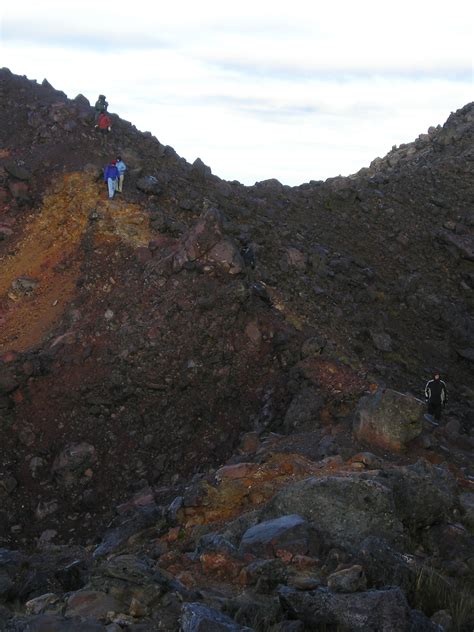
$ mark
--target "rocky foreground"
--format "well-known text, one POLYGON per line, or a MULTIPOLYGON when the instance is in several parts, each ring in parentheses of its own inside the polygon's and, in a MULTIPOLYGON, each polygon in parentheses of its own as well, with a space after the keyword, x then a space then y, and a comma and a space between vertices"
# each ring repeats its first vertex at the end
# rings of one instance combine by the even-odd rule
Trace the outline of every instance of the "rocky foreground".
POLYGON ((396 148, 353 176, 289 187, 270 180, 251 187, 219 180, 199 158, 192 166, 154 138, 113 114, 113 132, 105 139, 96 136, 93 109, 81 94, 72 101, 45 82, 41 85, 0 70, 0 422, 0 631, 157 630, 195 632, 254 630, 258 632, 472 630, 474 625, 473 317, 474 259, 473 171, 474 104, 467 105, 411 144, 396 148), (450 402, 439 425, 426 418, 422 390, 434 367, 447 379, 450 402), (103 164, 120 153, 129 167, 123 196, 109 201, 99 175, 103 164))

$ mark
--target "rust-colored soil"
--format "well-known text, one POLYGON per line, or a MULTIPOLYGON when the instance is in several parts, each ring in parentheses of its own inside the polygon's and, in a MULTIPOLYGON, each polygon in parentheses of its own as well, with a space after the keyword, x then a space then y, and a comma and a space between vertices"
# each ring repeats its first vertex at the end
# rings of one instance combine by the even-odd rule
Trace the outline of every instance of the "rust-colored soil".
POLYGON ((31 215, 25 226, 22 240, 17 244, 14 252, 3 257, 0 261, 1 270, 0 285, 0 353, 11 350, 25 351, 40 343, 60 319, 74 295, 84 253, 80 245, 89 224, 89 218, 92 211, 99 209, 96 235, 96 239, 121 239, 132 245, 146 244, 149 239, 147 217, 138 208, 121 200, 106 200, 103 188, 87 173, 70 173, 56 180, 39 210, 31 215), (23 277, 31 278, 37 285, 28 293, 13 289, 14 280, 23 277))

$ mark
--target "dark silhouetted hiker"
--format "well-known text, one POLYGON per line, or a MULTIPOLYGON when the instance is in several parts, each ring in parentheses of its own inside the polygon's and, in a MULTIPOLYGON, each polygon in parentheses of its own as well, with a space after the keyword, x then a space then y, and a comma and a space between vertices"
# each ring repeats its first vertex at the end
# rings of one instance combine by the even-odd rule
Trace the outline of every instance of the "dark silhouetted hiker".
POLYGON ((112 120, 111 119, 109 115, 103 112, 99 114, 99 115, 96 127, 98 127, 99 131, 104 134, 106 134, 111 131, 112 120))
POLYGON ((123 188, 124 176, 127 169, 127 167, 120 156, 118 156, 117 159, 116 165, 119 175, 117 190, 117 192, 122 193, 123 188))
POLYGON ((98 99, 95 104, 95 108, 97 115, 103 112, 106 112, 108 107, 108 103, 106 99, 105 95, 99 95, 98 99))
POLYGON ((116 166, 116 160, 112 160, 110 164, 105 168, 104 173, 104 180, 107 184, 108 188, 108 192, 109 200, 113 198, 116 190, 119 176, 118 170, 116 166))
POLYGON ((440 379, 440 372, 436 371, 432 379, 426 384, 425 391, 425 395, 428 406, 428 414, 433 416, 438 423, 440 420, 442 408, 447 404, 447 391, 445 382, 440 379))

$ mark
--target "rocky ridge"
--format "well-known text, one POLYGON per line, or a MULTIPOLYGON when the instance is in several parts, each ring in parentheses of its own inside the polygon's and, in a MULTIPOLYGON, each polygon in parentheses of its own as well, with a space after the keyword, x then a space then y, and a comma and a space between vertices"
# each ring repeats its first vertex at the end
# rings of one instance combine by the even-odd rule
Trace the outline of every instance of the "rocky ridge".
POLYGON ((270 180, 251 187, 221 180, 199 159, 192 166, 156 139, 113 114, 113 133, 104 140, 95 135, 92 108, 82 95, 72 101, 45 82, 41 85, 0 70, 2 147, 0 155, 0 408, 2 430, 0 494, 0 630, 45 630, 442 630, 472 628, 473 541, 472 312, 474 222, 472 214, 473 104, 467 105, 411 144, 396 149, 353 176, 289 187, 270 180), (441 368, 448 381, 451 402, 440 427, 426 421, 418 397, 433 367, 441 368), (119 152, 130 167, 124 196, 108 201, 100 179, 100 167, 119 152))

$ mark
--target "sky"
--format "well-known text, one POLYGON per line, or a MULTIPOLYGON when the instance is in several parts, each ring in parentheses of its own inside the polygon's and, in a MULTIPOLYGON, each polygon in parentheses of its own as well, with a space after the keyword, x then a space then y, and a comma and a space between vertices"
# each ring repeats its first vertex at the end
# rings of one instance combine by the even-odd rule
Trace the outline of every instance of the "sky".
POLYGON ((390 4, 376 0, 267 0, 154 2, 143 0, 104 2, 85 0, 78 2, 25 0, 5 3, 0 11, 0 66, 39 82, 45 79, 72 98, 81 93, 94 103, 99 93, 106 94, 110 111, 133 123, 139 130, 148 131, 191 163, 199 156, 220 177, 250 185, 272 177, 289 186, 354 173, 390 151, 393 146, 412 141, 432 125, 443 124, 450 114, 474 99, 473 78, 474 4, 469 0, 399 0, 390 4))

